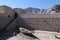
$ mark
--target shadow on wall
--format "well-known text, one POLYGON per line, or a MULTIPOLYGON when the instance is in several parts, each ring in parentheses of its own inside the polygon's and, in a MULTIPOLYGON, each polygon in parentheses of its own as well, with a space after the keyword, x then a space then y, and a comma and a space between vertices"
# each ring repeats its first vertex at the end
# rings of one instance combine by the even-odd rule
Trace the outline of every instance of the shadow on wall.
MULTIPOLYGON (((17 27, 12 30, 7 31, 0 33, 0 40, 6 40, 11 37, 13 37, 13 36, 18 34, 19 32, 19 28, 21 27, 25 28, 29 30, 35 30, 27 23, 26 22, 23 18, 19 16, 18 18, 17 16, 17 27)), ((12 22, 13 24, 13 21, 12 22)))
POLYGON ((29 30, 33 30, 35 29, 31 27, 24 19, 24 17, 23 19, 20 15, 18 18, 18 23, 17 21, 18 27, 22 27, 27 29, 29 30))
POLYGON ((13 24, 14 23, 16 22, 17 24, 16 20, 18 17, 17 13, 15 13, 14 18, 15 19, 13 19, 4 27, 0 33, 0 40, 6 40, 11 37, 14 36, 19 33, 18 27, 19 28, 16 24, 16 26, 14 25, 13 24), (14 29, 10 28, 9 30, 5 30, 9 27, 14 27, 12 28, 14 29), (11 24, 13 25, 11 26, 10 26, 11 24))

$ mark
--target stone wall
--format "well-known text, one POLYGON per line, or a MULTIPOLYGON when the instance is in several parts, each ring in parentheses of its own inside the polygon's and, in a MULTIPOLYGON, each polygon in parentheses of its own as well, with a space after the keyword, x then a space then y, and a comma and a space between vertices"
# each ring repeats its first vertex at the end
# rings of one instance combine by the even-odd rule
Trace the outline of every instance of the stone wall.
MULTIPOLYGON (((10 21, 14 19, 15 11, 11 8, 7 6, 0 6, 0 30, 4 28, 5 26, 9 24, 10 21)), ((13 26, 9 25, 10 27, 14 26, 13 23, 14 25, 16 22, 17 21, 13 22, 12 21, 13 24, 11 25, 13 26)))
POLYGON ((14 30, 17 26, 18 27, 17 21, 17 17, 6 29, 7 30, 12 30, 10 31, 14 30))
MULTIPOLYGON (((3 14, 4 16, 8 17, 9 14, 11 16, 9 17, 14 17, 15 11, 10 7, 3 5, 1 6, 0 7, 0 14, 3 14)), ((1 16, 2 15, 0 15, 0 16, 1 16)))
POLYGON ((13 21, 8 27, 6 30, 8 30, 12 29, 16 27, 22 27, 26 28, 30 30, 35 30, 33 29, 39 30, 43 30, 54 31, 58 31, 59 30, 60 32, 60 13, 56 14, 25 14, 27 12, 23 11, 22 10, 24 9, 20 9, 18 8, 13 10, 12 8, 5 6, 0 6, 0 30, 4 28, 12 19, 14 19, 15 11, 18 13, 18 17, 14 20, 13 20, 13 21), (22 13, 24 14, 20 14, 21 13, 22 13))
POLYGON ((23 22, 22 25, 25 25, 24 27, 29 27, 30 26, 30 27, 32 27, 33 29, 36 29, 36 30, 48 30, 48 31, 58 31, 59 30, 60 31, 60 16, 59 16, 60 14, 23 14, 23 15, 20 15, 23 18, 24 21, 18 19, 19 21, 21 21, 21 22, 18 22, 20 26, 22 21, 23 22), (26 25, 24 24, 23 23, 27 23, 29 26, 26 25), (25 22, 24 22, 25 21, 25 22))

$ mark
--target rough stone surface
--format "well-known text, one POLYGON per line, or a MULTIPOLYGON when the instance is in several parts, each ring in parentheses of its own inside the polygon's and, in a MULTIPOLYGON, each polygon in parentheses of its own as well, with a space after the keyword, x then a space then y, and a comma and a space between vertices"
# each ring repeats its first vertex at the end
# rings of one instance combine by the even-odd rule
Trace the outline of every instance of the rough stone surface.
POLYGON ((60 14, 24 14, 19 16, 23 19, 18 18, 18 22, 19 26, 24 27, 22 26, 26 27, 32 27, 33 29, 42 30, 57 31, 60 31, 60 15, 59 17, 60 14), (22 25, 22 24, 23 24, 24 25, 22 25))
MULTIPOLYGON (((14 19, 15 11, 10 7, 3 5, 4 6, 0 6, 0 30, 1 32, 1 28, 2 30, 10 21, 14 19)), ((10 25, 8 26, 12 27, 15 26, 12 24, 15 24, 16 27, 17 26, 16 23, 16 21, 14 22, 10 25)))
MULTIPOLYGON (((22 37, 21 35, 18 34, 19 36, 14 36, 12 37, 13 33, 15 34, 14 32, 11 33, 12 35, 10 35, 10 33, 11 31, 14 31, 15 27, 16 27, 16 30, 18 27, 23 27, 30 30, 33 30, 35 29, 35 30, 45 30, 45 31, 35 31, 35 33, 32 34, 34 35, 40 39, 42 40, 60 40, 60 39, 55 38, 55 35, 58 34, 58 33, 55 32, 46 32, 46 29, 47 31, 57 31, 57 32, 60 31, 60 14, 22 14, 20 15, 19 13, 25 13, 25 11, 24 12, 22 11, 22 12, 19 11, 17 12, 16 10, 17 13, 18 13, 18 17, 14 20, 8 25, 8 28, 6 30, 9 30, 10 32, 9 33, 7 33, 6 34, 4 33, 1 35, 1 33, 0 33, 0 38, 1 40, 6 40, 7 39, 7 40, 15 40, 16 39, 16 40, 24 40, 25 38, 26 40, 31 40, 31 39, 27 39, 28 38, 22 37), (8 38, 6 38, 6 35, 8 38), (11 36, 9 37, 9 35, 11 36), (18 13, 19 12, 19 13, 18 13), (11 30, 11 31, 10 31, 11 30)), ((11 8, 6 6, 0 6, 0 30, 3 29, 15 17, 15 11, 11 8)), ((20 10, 20 9, 19 9, 20 10)), ((30 37, 29 38, 30 38, 30 37)))
POLYGON ((46 31, 35 30, 33 34, 34 35, 38 38, 40 39, 35 39, 28 37, 23 34, 19 33, 21 34, 17 34, 17 36, 14 36, 6 40, 60 40, 60 39, 55 38, 55 35, 59 33, 56 32, 46 31))
MULTIPOLYGON (((15 26, 22 27, 26 28, 30 30, 32 29, 32 30, 36 29, 39 30, 43 30, 56 31, 60 31, 60 14, 20 14, 22 15, 19 14, 21 10, 21 13, 23 13, 22 9, 23 11, 23 9, 16 8, 18 9, 15 10, 19 10, 18 12, 16 11, 18 13, 18 17, 16 21, 11 23, 12 24, 8 26, 10 26, 14 23, 17 23, 17 25, 15 26)), ((0 15, 1 13, 0 18, 0 26, 1 28, 0 29, 4 28, 5 26, 6 25, 14 18, 15 12, 12 8, 5 6, 0 6, 1 10, 0 8, 0 15), (10 18, 9 16, 10 14, 10 18), (2 12, 3 11, 5 12, 2 12)), ((25 13, 25 11, 23 12, 25 13)), ((13 26, 14 26, 14 25, 13 24, 13 26)))

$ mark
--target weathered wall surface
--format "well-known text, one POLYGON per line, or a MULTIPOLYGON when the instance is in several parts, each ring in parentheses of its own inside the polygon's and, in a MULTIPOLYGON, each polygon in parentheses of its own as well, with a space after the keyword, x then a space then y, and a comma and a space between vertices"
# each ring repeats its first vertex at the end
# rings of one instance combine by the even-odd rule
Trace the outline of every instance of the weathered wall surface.
POLYGON ((22 27, 30 30, 34 30, 33 29, 26 21, 28 20, 24 20, 24 17, 23 19, 20 15, 20 17, 18 17, 17 23, 19 27, 22 27))
MULTIPOLYGON (((4 26, 5 28, 7 24, 8 25, 10 21, 14 19, 14 16, 15 12, 12 8, 5 6, 0 6, 0 30, 4 28, 4 26)), ((9 24, 10 27, 14 26, 13 24, 17 23, 15 22, 11 22, 13 23, 12 26, 10 25, 9 24)))
POLYGON ((14 10, 11 8, 6 6, 0 6, 0 30, 3 29, 6 25, 9 24, 10 21, 13 20, 12 23, 10 23, 10 25, 8 25, 8 28, 6 30, 9 30, 15 28, 15 27, 23 27, 29 29, 29 30, 33 30, 36 29, 36 30, 50 30, 50 31, 57 31, 58 30, 60 31, 60 13, 59 14, 24 14, 24 13, 26 13, 25 11, 22 10, 22 9, 18 9, 18 8, 17 9, 14 9, 14 10), (14 19, 15 11, 18 13, 18 18, 15 19, 15 20, 13 20, 14 19), (20 13, 23 13, 23 14, 20 14, 20 13), (15 10, 15 11, 14 10, 15 10))
POLYGON ((4 28, 9 22, 11 19, 10 19, 6 17, 0 17, 0 29, 4 28))
POLYGON ((12 31, 17 27, 18 27, 17 21, 17 17, 6 29, 7 30, 11 30, 12 31))
MULTIPOLYGON (((59 30, 60 32, 60 14, 39 14, 41 15, 37 14, 25 14, 23 15, 19 15, 25 20, 23 21, 19 20, 19 19, 17 20, 21 21, 21 22, 19 22, 19 26, 21 24, 22 21, 24 23, 24 21, 31 27, 34 29, 39 30, 46 30, 55 31, 59 30)), ((26 27, 28 26, 24 24, 26 26, 23 27, 27 26, 26 27)), ((23 24, 22 24, 22 25, 23 25, 23 24)))

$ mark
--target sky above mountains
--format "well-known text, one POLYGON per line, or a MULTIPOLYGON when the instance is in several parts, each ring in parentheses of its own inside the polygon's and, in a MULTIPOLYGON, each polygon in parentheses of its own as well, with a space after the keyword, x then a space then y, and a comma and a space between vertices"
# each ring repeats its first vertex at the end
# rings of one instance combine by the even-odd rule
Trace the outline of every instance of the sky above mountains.
POLYGON ((14 8, 18 7, 21 8, 33 7, 43 9, 49 8, 57 4, 60 4, 60 0, 0 0, 0 5, 6 5, 11 7, 14 8))

